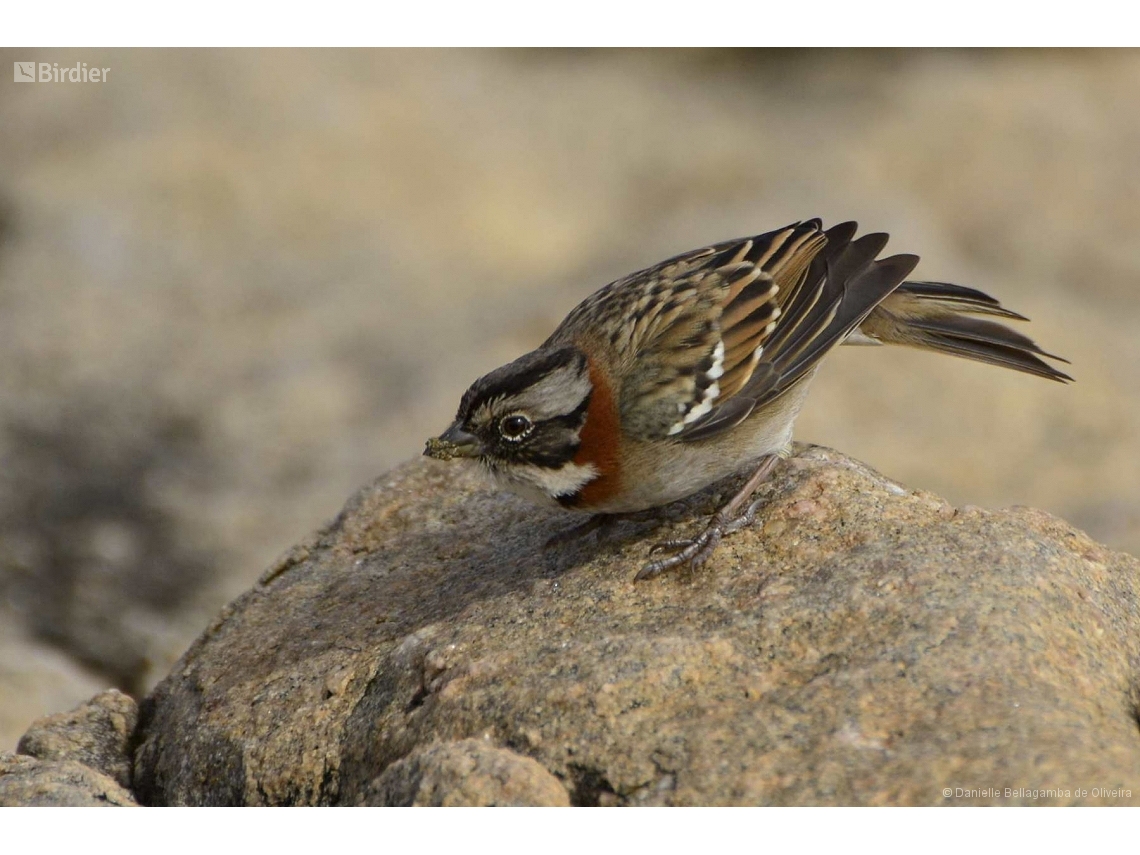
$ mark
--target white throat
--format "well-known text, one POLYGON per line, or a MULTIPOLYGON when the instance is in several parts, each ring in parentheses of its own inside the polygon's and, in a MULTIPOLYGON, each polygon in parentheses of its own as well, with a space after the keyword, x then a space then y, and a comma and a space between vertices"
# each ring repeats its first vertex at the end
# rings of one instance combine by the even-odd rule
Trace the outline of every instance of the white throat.
POLYGON ((499 486, 540 505, 558 505, 556 497, 574 494, 599 475, 597 468, 592 464, 581 465, 570 462, 557 469, 550 469, 527 464, 516 464, 506 468, 489 470, 494 480, 499 486))

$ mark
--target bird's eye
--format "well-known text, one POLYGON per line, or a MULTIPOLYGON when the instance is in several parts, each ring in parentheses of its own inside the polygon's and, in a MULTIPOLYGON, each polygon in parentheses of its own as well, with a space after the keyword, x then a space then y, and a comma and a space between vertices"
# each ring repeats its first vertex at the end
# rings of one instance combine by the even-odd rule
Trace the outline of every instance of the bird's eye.
POLYGON ((533 427, 533 425, 529 418, 520 414, 514 414, 504 417, 500 422, 500 432, 505 439, 512 441, 519 441, 529 434, 533 427))

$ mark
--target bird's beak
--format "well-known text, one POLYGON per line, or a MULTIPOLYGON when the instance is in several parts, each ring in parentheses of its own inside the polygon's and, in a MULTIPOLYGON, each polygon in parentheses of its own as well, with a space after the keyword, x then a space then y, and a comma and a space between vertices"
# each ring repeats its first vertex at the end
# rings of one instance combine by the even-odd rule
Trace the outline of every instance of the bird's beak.
POLYGON ((454 458, 467 458, 478 457, 482 452, 482 444, 476 436, 464 430, 458 421, 438 437, 429 439, 426 444, 424 455, 440 460, 450 460, 454 458))

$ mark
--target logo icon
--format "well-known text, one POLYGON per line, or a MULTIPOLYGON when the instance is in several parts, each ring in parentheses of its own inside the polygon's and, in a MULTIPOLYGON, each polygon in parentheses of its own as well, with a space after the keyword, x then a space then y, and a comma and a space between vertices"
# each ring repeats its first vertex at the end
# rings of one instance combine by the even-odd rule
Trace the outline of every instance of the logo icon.
POLYGON ((14 64, 14 82, 36 82, 36 62, 24 62, 16 61, 14 64))

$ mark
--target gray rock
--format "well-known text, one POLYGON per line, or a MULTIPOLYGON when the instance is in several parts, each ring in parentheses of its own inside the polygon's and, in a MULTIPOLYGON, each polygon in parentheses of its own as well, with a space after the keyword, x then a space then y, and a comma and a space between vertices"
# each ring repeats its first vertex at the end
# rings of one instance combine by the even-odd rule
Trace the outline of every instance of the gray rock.
POLYGON ((574 521, 491 490, 473 470, 425 461, 410 462, 359 493, 331 525, 287 556, 219 617, 143 705, 134 780, 140 801, 156 804, 349 804, 401 795, 430 801, 434 779, 457 780, 425 748, 470 738, 532 759, 562 783, 574 804, 783 804, 1140 803, 1140 752, 1137 747, 1140 562, 1100 546, 1066 523, 1040 511, 956 509, 931 494, 909 491, 836 452, 811 446, 776 470, 756 525, 729 538, 705 567, 638 584, 631 582, 652 541, 692 531, 736 483, 725 483, 665 512, 658 523, 623 523, 609 541, 542 550, 547 535, 574 521))
POLYGON ((35 807, 43 806, 66 807, 138 806, 131 794, 109 777, 80 763, 72 761, 46 761, 26 756, 2 752, 0 756, 0 807, 16 806, 35 807))
POLYGON ((569 806, 569 795, 559 780, 534 760, 504 749, 488 745, 476 739, 431 745, 393 763, 370 785, 362 804, 379 806, 569 806))
POLYGON ((131 697, 113 689, 102 693, 70 712, 51 715, 35 721, 18 743, 17 753, 45 760, 79 762, 108 776, 128 790, 131 783, 131 742, 138 719, 137 705, 131 697))

